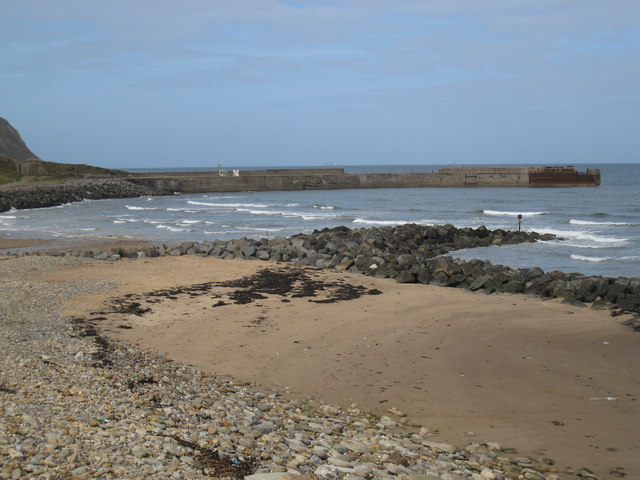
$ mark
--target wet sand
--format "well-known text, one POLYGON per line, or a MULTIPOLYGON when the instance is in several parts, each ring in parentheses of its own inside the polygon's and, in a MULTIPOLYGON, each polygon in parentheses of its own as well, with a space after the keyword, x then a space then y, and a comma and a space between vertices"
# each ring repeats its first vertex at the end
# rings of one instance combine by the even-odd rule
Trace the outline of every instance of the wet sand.
POLYGON ((12 238, 4 238, 0 237, 0 250, 17 249, 28 247, 33 247, 40 246, 48 244, 52 242, 51 240, 43 239, 12 238))
POLYGON ((14 238, 0 237, 0 255, 8 251, 15 252, 23 252, 40 250, 47 251, 99 250, 107 250, 113 248, 126 248, 141 247, 150 243, 143 240, 132 239, 123 237, 112 237, 108 238, 96 237, 84 237, 75 239, 71 238, 59 239, 14 238))
POLYGON ((401 285, 392 280, 357 276, 334 271, 309 270, 305 275, 317 286, 314 297, 262 292, 249 303, 237 304, 233 293, 244 288, 216 284, 254 274, 262 268, 278 271, 285 266, 262 262, 237 261, 192 257, 164 257, 144 260, 97 263, 46 273, 61 281, 90 277, 120 282, 118 291, 83 297, 69 305, 72 314, 110 310, 104 303, 131 293, 141 296, 127 299, 152 310, 140 315, 111 312, 101 324, 108 335, 151 349, 163 351, 178 361, 194 365, 206 371, 226 373, 264 388, 288 388, 292 395, 307 395, 346 406, 353 403, 382 415, 393 407, 407 414, 410 424, 428 426, 435 434, 434 439, 464 446, 473 441, 493 441, 517 450, 516 456, 550 457, 558 470, 588 468, 607 479, 612 468, 623 466, 628 478, 640 478, 640 366, 640 337, 605 312, 517 295, 488 295, 421 285, 401 285), (359 298, 330 301, 343 286, 362 287, 359 298), (214 282, 196 293, 187 289, 148 296, 149 291, 214 282))

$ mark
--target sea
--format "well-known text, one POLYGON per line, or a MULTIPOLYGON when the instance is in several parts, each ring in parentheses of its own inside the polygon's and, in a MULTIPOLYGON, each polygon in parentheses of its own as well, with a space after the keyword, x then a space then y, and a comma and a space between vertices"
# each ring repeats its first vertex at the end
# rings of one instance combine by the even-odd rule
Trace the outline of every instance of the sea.
MULTIPOLYGON (((540 267, 546 271, 578 272, 589 275, 640 277, 640 164, 576 165, 576 169, 601 168, 602 184, 598 187, 570 188, 414 188, 289 191, 187 194, 106 200, 91 200, 43 209, 13 210, 0 214, 0 236, 7 238, 44 238, 72 242, 119 237, 171 243, 185 241, 221 240, 241 237, 256 238, 294 235, 328 227, 345 226, 353 229, 413 223, 425 225, 451 224, 457 227, 485 227, 493 229, 536 231, 556 235, 558 239, 532 244, 478 248, 450 252, 452 256, 467 259, 478 258, 513 267, 540 267)), ((440 165, 378 165, 374 166, 341 166, 347 173, 371 173, 435 171, 440 165)), ((197 171, 203 168, 181 168, 162 171, 197 171)), ((296 167, 262 166, 253 168, 292 168, 296 167)))

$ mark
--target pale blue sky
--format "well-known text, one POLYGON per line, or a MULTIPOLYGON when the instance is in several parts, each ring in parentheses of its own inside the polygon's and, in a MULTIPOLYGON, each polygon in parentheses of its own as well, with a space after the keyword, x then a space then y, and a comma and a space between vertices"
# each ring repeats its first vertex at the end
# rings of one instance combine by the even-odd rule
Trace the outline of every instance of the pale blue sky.
POLYGON ((45 160, 116 167, 227 166, 361 164, 498 163, 552 164, 640 162, 640 0, 537 0, 355 0, 333 1, 274 0, 5 0, 0 2, 0 114, 17 128, 33 151, 45 160))

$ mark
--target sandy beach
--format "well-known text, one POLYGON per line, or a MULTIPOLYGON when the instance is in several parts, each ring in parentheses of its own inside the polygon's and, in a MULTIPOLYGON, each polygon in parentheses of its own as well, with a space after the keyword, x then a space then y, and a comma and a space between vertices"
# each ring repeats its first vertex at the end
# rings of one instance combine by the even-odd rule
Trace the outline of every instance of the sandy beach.
POLYGON ((379 415, 388 415, 388 409, 405 414, 409 424, 430 428, 434 440, 464 446, 472 442, 496 441, 519 456, 553 460, 552 470, 587 468, 606 479, 614 468, 632 478, 639 477, 640 371, 637 364, 640 338, 607 312, 519 295, 489 295, 423 285, 401 285, 393 281, 318 269, 301 270, 284 264, 194 257, 162 258, 91 263, 40 273, 44 281, 67 282, 87 278, 119 283, 115 291, 80 296, 68 302, 68 314, 79 315, 95 312, 108 318, 100 323, 105 334, 143 348, 164 351, 173 359, 206 371, 229 374, 267 391, 274 386, 288 389, 291 396, 308 396, 345 406, 356 404, 379 415), (115 299, 141 304, 138 313, 112 313, 115 299), (273 283, 289 285, 289 290, 267 291, 273 283), (223 284, 243 278, 254 278, 241 284, 223 284), (262 269, 269 269, 268 277, 259 277, 262 269))

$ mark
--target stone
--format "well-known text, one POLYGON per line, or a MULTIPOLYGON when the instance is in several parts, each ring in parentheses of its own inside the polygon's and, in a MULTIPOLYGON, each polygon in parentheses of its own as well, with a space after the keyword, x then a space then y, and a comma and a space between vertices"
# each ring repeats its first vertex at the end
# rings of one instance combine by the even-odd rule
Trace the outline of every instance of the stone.
POLYGON ((480 289, 485 286, 486 283, 492 278, 491 275, 485 274, 476 279, 470 284, 469 289, 471 291, 475 291, 480 289))
POLYGON ((164 445, 164 450, 167 452, 179 457, 183 454, 179 447, 174 443, 169 442, 164 445))
POLYGON ((368 462, 364 462, 355 465, 353 469, 353 474, 361 477, 368 478, 372 475, 374 468, 375 464, 368 462))
POLYGON ((241 249, 240 249, 245 257, 254 257, 257 250, 255 246, 251 245, 245 245, 247 246, 242 246, 241 249))
POLYGON ((245 480, 312 480, 307 476, 286 472, 271 472, 267 473, 258 473, 250 475, 244 477, 245 480))
POLYGON ((102 252, 98 254, 94 257, 97 260, 106 260, 109 256, 109 254, 108 253, 103 251, 104 252, 102 252))
POLYGON ((493 480, 495 479, 497 475, 496 474, 493 470, 486 468, 481 470, 480 475, 484 478, 489 480, 493 480))
POLYGON ((354 261, 350 258, 346 258, 341 261, 341 262, 337 264, 335 268, 338 270, 347 270, 353 266, 354 265, 354 261))
POLYGON ((427 441, 423 441, 422 444, 427 447, 433 450, 440 451, 451 454, 455 452, 456 448, 455 446, 447 443, 442 443, 427 441))
POLYGON ((326 465, 322 465, 313 471, 316 478, 320 480, 338 480, 338 475, 337 470, 333 467, 326 465))
POLYGON ((408 271, 401 271, 396 277, 396 281, 399 283, 415 283, 416 279, 413 274, 412 274, 408 271))
POLYGON ((383 428, 392 428, 397 426, 398 425, 396 421, 387 416, 382 416, 379 422, 379 425, 383 428))
POLYGON ((353 464, 350 462, 342 459, 338 457, 330 457, 327 459, 328 463, 329 463, 338 467, 353 468, 353 464))
POLYGON ((251 427, 262 435, 270 433, 276 430, 276 426, 273 422, 269 421, 260 421, 260 422, 256 424, 251 427))

